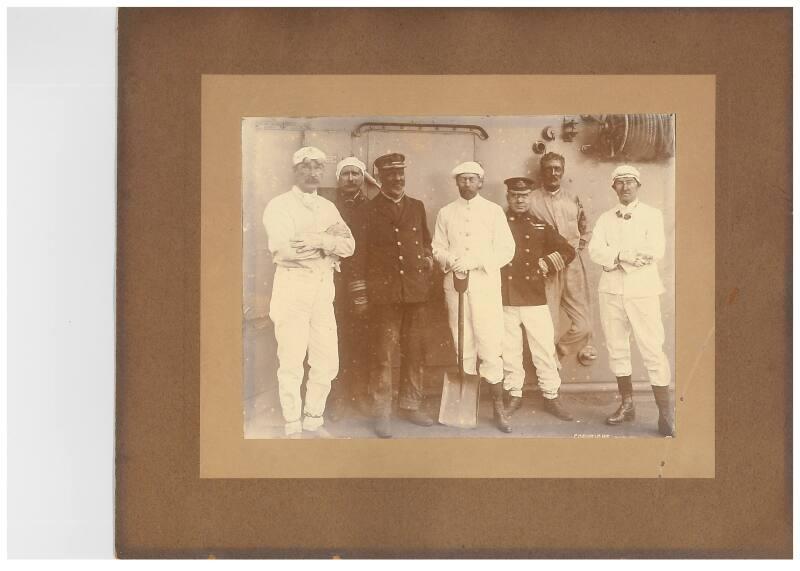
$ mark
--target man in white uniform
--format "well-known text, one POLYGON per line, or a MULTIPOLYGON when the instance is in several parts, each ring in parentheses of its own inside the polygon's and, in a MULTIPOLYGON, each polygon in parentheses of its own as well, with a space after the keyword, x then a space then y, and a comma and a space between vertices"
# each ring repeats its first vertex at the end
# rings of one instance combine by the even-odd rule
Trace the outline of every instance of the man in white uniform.
POLYGON ((674 436, 674 414, 669 390, 671 374, 668 360, 663 351, 664 336, 659 297, 664 291, 656 263, 663 257, 665 248, 663 217, 661 211, 639 201, 638 196, 641 185, 641 176, 637 169, 627 164, 615 168, 611 178, 611 184, 619 199, 619 204, 599 217, 589 244, 589 253, 592 260, 602 266, 604 270, 599 283, 599 311, 608 349, 610 367, 617 380, 623 404, 607 419, 607 424, 616 425, 636 418, 632 395, 630 337, 632 331, 642 355, 659 411, 658 430, 664 436, 674 436))
POLYGON ((502 344, 504 329, 500 269, 514 257, 515 243, 502 208, 480 196, 479 192, 483 185, 484 171, 480 164, 470 161, 458 165, 451 173, 456 182, 460 197, 440 210, 437 217, 432 245, 434 258, 444 271, 444 291, 454 343, 458 336, 458 295, 454 288, 452 273, 469 273, 468 289, 464 295, 464 317, 465 323, 463 357, 465 374, 477 375, 477 358, 481 361, 480 376, 490 384, 493 401, 495 423, 502 432, 512 432, 503 405, 503 377, 502 344))
POLYGON ((263 219, 268 239, 268 246, 276 266, 269 315, 275 325, 279 366, 277 374, 280 401, 285 422, 285 435, 299 438, 303 429, 324 436, 323 415, 331 383, 339 369, 336 322, 333 309, 334 291, 333 272, 338 269, 339 259, 353 255, 354 239, 334 204, 316 194, 324 169, 325 153, 313 147, 302 147, 293 156, 295 185, 288 191, 272 199, 264 210, 263 219), (310 369, 307 381, 304 410, 301 395, 304 372, 303 363, 307 354, 310 369))

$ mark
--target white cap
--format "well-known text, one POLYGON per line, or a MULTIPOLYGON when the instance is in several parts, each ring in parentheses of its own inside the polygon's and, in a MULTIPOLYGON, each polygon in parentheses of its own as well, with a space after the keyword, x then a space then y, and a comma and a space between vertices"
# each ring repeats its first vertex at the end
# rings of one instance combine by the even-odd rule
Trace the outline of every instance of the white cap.
POLYGON ((469 162, 464 162, 455 167, 452 171, 451 176, 456 177, 461 174, 475 174, 483 178, 484 176, 484 170, 479 163, 472 161, 467 161, 469 162))
POLYGON ((338 163, 336 169, 336 178, 338 179, 339 176, 344 167, 348 166, 352 166, 357 168, 361 170, 362 174, 366 174, 366 165, 361 161, 358 158, 350 156, 345 158, 338 163))
POLYGON ((314 147, 303 147, 294 153, 292 160, 294 165, 302 163, 305 159, 312 160, 317 160, 323 162, 326 160, 326 156, 324 152, 314 147))
POLYGON ((628 177, 632 177, 641 185, 640 173, 635 167, 628 165, 619 165, 613 172, 611 178, 611 185, 613 185, 618 178, 628 177))

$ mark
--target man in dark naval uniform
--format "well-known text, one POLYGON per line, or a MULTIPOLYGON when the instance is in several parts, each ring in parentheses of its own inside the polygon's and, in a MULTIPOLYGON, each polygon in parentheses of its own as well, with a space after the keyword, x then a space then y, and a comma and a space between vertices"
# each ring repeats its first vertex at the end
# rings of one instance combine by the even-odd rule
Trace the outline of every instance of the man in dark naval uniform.
MULTIPOLYGON (((369 412, 367 405, 368 385, 368 336, 366 310, 365 283, 363 279, 355 279, 353 269, 353 257, 340 260, 340 271, 333 274, 336 294, 334 305, 338 332, 339 372, 332 386, 326 411, 330 420, 335 422, 343 417, 349 405, 359 405, 364 412, 369 412)), ((335 204, 342 218, 348 226, 352 228, 356 211, 366 205, 368 201, 364 188, 366 167, 362 161, 355 157, 347 157, 340 161, 336 167, 337 189, 335 204)))
POLYGON ((515 241, 516 249, 514 259, 502 268, 502 296, 505 332, 503 342, 504 389, 510 394, 506 415, 511 416, 521 405, 524 380, 522 330, 526 333, 541 392, 544 398, 545 411, 563 420, 574 420, 557 397, 561 383, 555 354, 554 327, 545 292, 545 278, 563 271, 575 257, 575 249, 551 226, 530 212, 530 203, 533 181, 523 176, 506 179, 508 206, 507 215, 508 223, 515 241))
POLYGON ((430 235, 423 202, 405 195, 405 157, 397 152, 378 157, 374 163, 379 173, 382 191, 357 211, 353 228, 357 246, 353 261, 356 280, 365 280, 365 297, 369 306, 370 338, 370 388, 373 397, 376 417, 375 430, 380 438, 392 437, 391 417, 392 405, 392 354, 395 347, 400 346, 401 372, 398 403, 401 415, 410 422, 424 426, 431 426, 433 421, 420 410, 423 397, 423 380, 425 303, 428 299, 430 276, 433 266, 430 235))

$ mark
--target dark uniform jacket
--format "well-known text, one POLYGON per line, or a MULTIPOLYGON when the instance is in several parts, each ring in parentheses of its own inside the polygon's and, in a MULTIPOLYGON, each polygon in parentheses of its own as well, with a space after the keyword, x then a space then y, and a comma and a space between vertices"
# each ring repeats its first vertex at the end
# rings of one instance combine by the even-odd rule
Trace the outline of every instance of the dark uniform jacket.
MULTIPOLYGON (((334 272, 334 279, 337 305, 350 308, 355 299, 363 294, 364 284, 355 283, 353 257, 340 259, 340 272, 334 272)), ((335 204, 342 218, 353 233, 356 212, 367 205, 369 201, 363 189, 355 198, 350 199, 348 194, 338 191, 335 200, 335 204)))
POLYGON ((432 257, 430 232, 428 228, 425 209, 422 202, 406 195, 401 200, 399 205, 380 192, 356 212, 355 220, 352 228, 356 244, 355 252, 352 258, 355 284, 364 279, 366 286, 366 298, 370 304, 415 303, 427 301, 430 287, 430 270, 432 257))
POLYGON ((504 306, 534 306, 546 304, 545 287, 545 276, 539 266, 539 258, 543 259, 548 268, 547 276, 562 270, 575 258, 575 250, 553 227, 531 213, 518 214, 508 210, 507 215, 508 223, 515 241, 516 249, 514 259, 501 269, 502 281, 502 302, 504 306))

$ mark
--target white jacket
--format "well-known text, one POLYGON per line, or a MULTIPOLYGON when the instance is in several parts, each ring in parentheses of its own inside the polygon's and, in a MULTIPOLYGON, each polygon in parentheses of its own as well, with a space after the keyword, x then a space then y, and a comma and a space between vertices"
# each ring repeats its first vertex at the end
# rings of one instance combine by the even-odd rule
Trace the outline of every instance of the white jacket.
MULTIPOLYGON (((451 272, 454 258, 471 257, 479 266, 470 272, 470 284, 478 280, 490 284, 497 287, 498 293, 500 286, 500 269, 514 258, 515 244, 504 212, 500 206, 478 195, 469 201, 459 198, 442 208, 438 213, 432 243, 433 256, 447 275, 451 272)), ((445 279, 445 286, 453 280, 448 275, 445 279)))
POLYGON ((338 267, 338 259, 351 256, 354 252, 355 244, 352 234, 333 203, 315 193, 303 193, 296 185, 292 189, 273 198, 266 206, 262 219, 268 238, 268 247, 275 264, 282 267, 327 270, 338 267), (322 234, 322 248, 299 255, 290 243, 293 238, 308 232, 322 234))
POLYGON ((591 260, 602 266, 604 270, 598 286, 598 292, 635 297, 659 295, 665 291, 658 271, 657 262, 663 258, 665 249, 665 238, 662 212, 637 200, 627 206, 620 204, 605 212, 598 218, 588 248, 591 260), (651 263, 638 267, 618 261, 619 253, 626 250, 653 257, 651 263))

